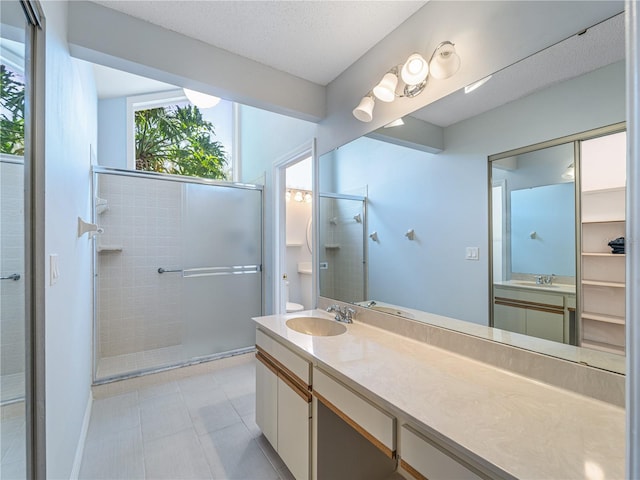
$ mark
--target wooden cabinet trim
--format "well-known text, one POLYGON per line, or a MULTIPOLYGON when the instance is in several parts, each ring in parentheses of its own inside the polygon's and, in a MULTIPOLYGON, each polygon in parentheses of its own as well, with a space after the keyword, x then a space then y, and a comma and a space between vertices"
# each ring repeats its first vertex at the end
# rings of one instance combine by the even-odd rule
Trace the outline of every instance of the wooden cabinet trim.
POLYGON ((400 461, 400 465, 402 469, 403 469, 417 480, 429 480, 428 478, 423 475, 414 468, 403 459, 401 457, 400 461))
POLYGON ((564 314, 564 307, 545 304, 542 303, 532 302, 503 297, 495 297, 495 304, 500 305, 508 306, 525 309, 540 311, 550 313, 564 314))
POLYGON ((336 406, 317 392, 313 390, 313 395, 325 406, 350 426, 387 456, 387 457, 392 459, 396 457, 396 452, 391 450, 356 422, 343 412, 336 406))
POLYGON ((269 362, 267 358, 259 352, 256 352, 255 356, 257 360, 258 360, 277 376, 278 372, 277 368, 269 362))
POLYGON ((300 379, 283 365, 259 347, 256 345, 257 352, 255 357, 260 361, 287 384, 293 390, 307 402, 311 402, 311 397, 310 386, 300 379))

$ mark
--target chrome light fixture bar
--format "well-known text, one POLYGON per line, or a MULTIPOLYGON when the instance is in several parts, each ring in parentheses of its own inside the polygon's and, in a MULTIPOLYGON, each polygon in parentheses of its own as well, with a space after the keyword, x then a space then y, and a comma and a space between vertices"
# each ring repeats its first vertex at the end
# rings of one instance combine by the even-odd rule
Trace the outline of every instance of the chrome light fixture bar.
POLYGON ((461 62, 453 43, 449 41, 444 41, 438 45, 427 62, 420 53, 412 53, 403 64, 392 67, 372 90, 363 97, 359 104, 352 112, 355 118, 363 122, 370 122, 373 118, 373 111, 376 99, 386 103, 394 101, 396 97, 413 98, 423 92, 426 87, 429 76, 438 79, 445 79, 451 77, 459 70, 461 62), (399 82, 403 86, 400 93, 397 92, 399 82))

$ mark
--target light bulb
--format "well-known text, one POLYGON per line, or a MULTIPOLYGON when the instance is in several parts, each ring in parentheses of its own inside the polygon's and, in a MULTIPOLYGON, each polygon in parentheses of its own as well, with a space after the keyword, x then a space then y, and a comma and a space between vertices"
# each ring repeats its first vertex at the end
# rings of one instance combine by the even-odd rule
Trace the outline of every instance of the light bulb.
POLYGON ((290 201, 291 197, 291 191, 289 190, 287 190, 285 195, 286 201, 290 201))
POLYGON ((389 72, 384 75, 382 79, 377 86, 373 88, 373 93, 375 97, 384 102, 392 102, 395 98, 395 90, 398 82, 398 78, 395 73, 389 72))
POLYGON ((358 106, 352 112, 355 118, 363 122, 371 122, 372 118, 372 114, 375 104, 374 99, 370 95, 366 95, 368 96, 363 97, 358 106))
POLYGON ((425 80, 429 72, 429 66, 427 61, 418 53, 410 55, 401 70, 401 79, 408 85, 415 85, 419 84, 425 80))
POLYGON ((453 43, 447 41, 442 43, 436 48, 429 66, 432 76, 437 79, 445 79, 450 77, 458 71, 461 63, 460 58, 457 54, 453 43))
POLYGON ((312 203, 312 197, 311 193, 307 192, 304 196, 304 199, 306 203, 312 203))
POLYGON ((294 200, 298 202, 302 202, 303 200, 303 195, 301 191, 298 191, 295 193, 294 200))

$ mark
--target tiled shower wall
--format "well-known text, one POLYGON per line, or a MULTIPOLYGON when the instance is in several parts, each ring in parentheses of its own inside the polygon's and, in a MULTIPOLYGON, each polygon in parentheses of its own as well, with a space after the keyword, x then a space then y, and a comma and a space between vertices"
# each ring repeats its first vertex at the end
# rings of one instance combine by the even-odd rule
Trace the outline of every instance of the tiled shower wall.
POLYGON ((24 264, 24 168, 23 164, 0 162, 0 198, 2 214, 0 218, 0 252, 2 260, 0 273, 5 276, 17 273, 22 276, 19 281, 3 280, 0 287, 0 331, 1 347, 0 370, 1 375, 23 374, 25 369, 24 330, 24 283, 25 279, 24 264))
POLYGON ((366 301, 364 289, 364 232, 365 218, 362 201, 347 199, 321 198, 320 262, 328 261, 328 268, 320 271, 320 286, 322 296, 349 302, 366 301), (357 222, 353 217, 360 213, 362 223, 357 222))
POLYGON ((182 211, 183 197, 182 184, 177 182, 104 174, 98 174, 97 197, 106 200, 108 209, 95 217, 97 224, 104 228, 104 233, 96 237, 97 245, 104 250, 97 253, 96 270, 98 347, 98 357, 108 357, 182 344, 183 333, 182 281, 179 273, 158 274, 158 268, 173 269, 181 268, 180 262, 182 250, 182 211))

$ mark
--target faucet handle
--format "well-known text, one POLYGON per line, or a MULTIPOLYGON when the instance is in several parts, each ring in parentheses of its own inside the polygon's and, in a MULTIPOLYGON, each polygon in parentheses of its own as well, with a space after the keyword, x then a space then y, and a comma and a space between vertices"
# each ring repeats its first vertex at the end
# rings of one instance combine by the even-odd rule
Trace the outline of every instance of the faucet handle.
POLYGON ((357 312, 355 309, 351 308, 347 308, 346 311, 346 318, 350 323, 356 316, 357 312))
POLYGON ((326 311, 329 312, 333 312, 340 311, 340 307, 336 304, 334 304, 326 308, 326 311))

